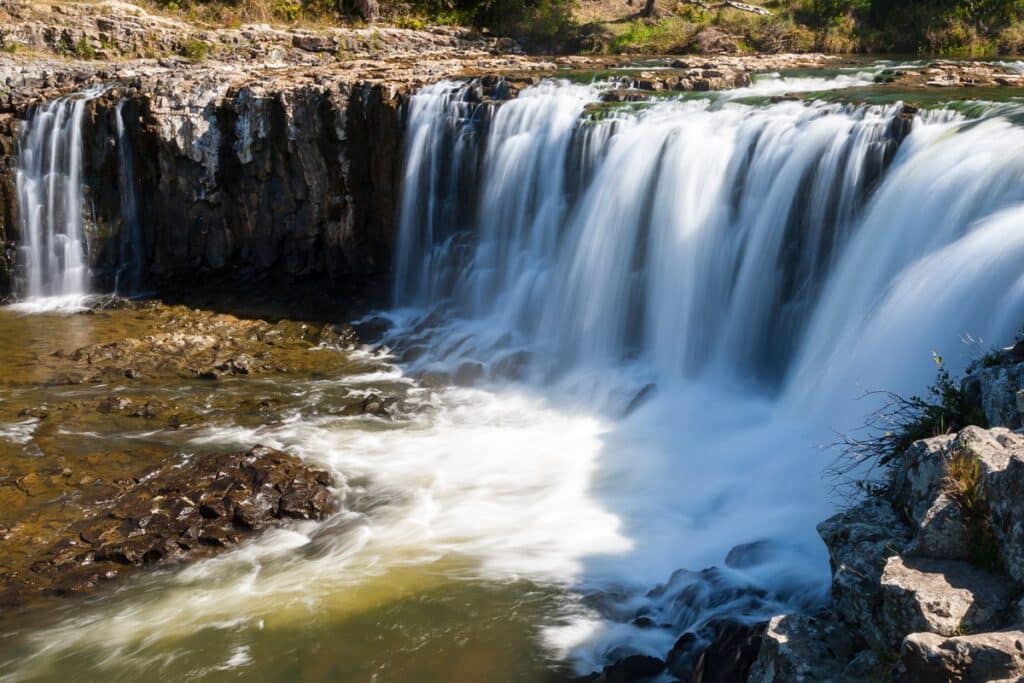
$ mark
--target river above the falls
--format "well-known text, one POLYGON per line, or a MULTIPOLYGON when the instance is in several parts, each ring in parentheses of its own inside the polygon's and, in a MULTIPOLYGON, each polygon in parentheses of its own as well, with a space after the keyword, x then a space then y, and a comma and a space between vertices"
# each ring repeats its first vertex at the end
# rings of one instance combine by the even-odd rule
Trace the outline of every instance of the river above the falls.
POLYGON ((99 508, 153 465, 266 444, 330 471, 342 511, 323 521, 293 522, 196 564, 140 572, 81 597, 49 598, 0 618, 0 680, 104 679, 435 681, 563 681, 635 652, 663 658, 680 634, 722 617, 752 622, 783 612, 817 609, 827 601, 828 562, 814 526, 845 501, 827 472, 839 455, 827 446, 858 426, 874 405, 864 391, 923 392, 935 376, 935 357, 956 373, 993 346, 1010 342, 1024 318, 1024 134, 1015 100, 916 109, 863 97, 886 66, 776 75, 724 94, 606 103, 607 85, 544 79, 506 102, 484 98, 477 82, 445 82, 420 89, 407 110, 404 178, 392 308, 371 317, 385 331, 381 347, 354 346, 298 323, 262 323, 143 302, 73 311, 41 298, 0 309, 0 538, 6 547, 0 572, 28 572, 39 548, 62 542, 74 518, 99 508), (212 354, 175 360, 177 349, 205 344, 212 354), (125 365, 110 364, 111 349, 130 349, 125 365), (230 360, 217 355, 227 339, 239 340, 230 360))

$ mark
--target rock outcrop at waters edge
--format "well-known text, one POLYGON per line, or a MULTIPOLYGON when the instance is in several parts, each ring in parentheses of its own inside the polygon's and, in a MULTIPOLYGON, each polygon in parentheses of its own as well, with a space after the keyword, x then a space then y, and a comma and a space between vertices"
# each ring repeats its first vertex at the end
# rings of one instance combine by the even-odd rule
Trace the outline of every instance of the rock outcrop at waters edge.
POLYGON ((211 32, 122 3, 39 5, 2 0, 0 41, 16 53, 0 58, 0 237, 6 245, 0 275, 0 296, 10 291, 10 268, 18 226, 15 177, 18 131, 33 105, 98 84, 107 91, 89 103, 83 131, 89 258, 97 290, 111 290, 123 222, 118 179, 117 109, 120 104, 134 170, 134 190, 145 242, 142 246, 150 282, 233 272, 238 280, 273 274, 295 279, 362 279, 385 271, 393 234, 402 135, 400 116, 403 99, 419 85, 476 68, 513 72, 555 68, 550 62, 503 55, 503 43, 463 29, 441 28, 429 31, 342 28, 317 31, 252 26, 211 32), (208 51, 199 62, 179 55, 191 40, 208 51), (80 55, 68 46, 89 46, 90 60, 67 59, 80 55))
MULTIPOLYGON (((764 591, 728 580, 729 569, 742 568, 744 555, 770 551, 754 543, 733 550, 722 568, 680 573, 654 594, 682 586, 671 613, 729 604, 734 613, 698 625, 682 635, 662 658, 632 653, 584 679, 604 683, 653 680, 667 671, 668 679, 696 683, 747 681, 754 683, 867 683, 887 680, 902 683, 1024 681, 1024 435, 1008 427, 1021 427, 1016 395, 1024 386, 1024 343, 979 361, 963 382, 964 393, 977 405, 992 428, 973 427, 915 442, 888 471, 888 485, 817 526, 831 563, 830 608, 811 605, 803 613, 781 614, 761 624, 735 616, 793 609, 764 591)), ((637 615, 633 625, 656 629, 664 615, 637 615)))
POLYGON ((885 497, 872 498, 820 524, 819 531, 829 549, 832 571, 833 612, 815 619, 804 616, 780 616, 768 623, 760 653, 748 680, 762 682, 797 680, 1016 681, 1024 677, 1024 615, 1020 601, 1024 561, 1024 437, 1004 428, 985 429, 970 427, 959 432, 918 442, 907 452, 895 473, 893 490, 885 497))
POLYGON ((1024 371, 1018 347, 976 366, 963 385, 983 411, 992 428, 973 427, 916 442, 894 466, 887 489, 819 524, 818 531, 828 549, 832 573, 830 610, 822 613, 780 615, 763 624, 719 626, 704 654, 730 663, 726 677, 708 677, 699 669, 686 671, 692 681, 745 680, 755 683, 893 681, 912 683, 940 681, 1024 681, 1024 436, 1006 427, 1020 425, 1015 399, 1024 371))

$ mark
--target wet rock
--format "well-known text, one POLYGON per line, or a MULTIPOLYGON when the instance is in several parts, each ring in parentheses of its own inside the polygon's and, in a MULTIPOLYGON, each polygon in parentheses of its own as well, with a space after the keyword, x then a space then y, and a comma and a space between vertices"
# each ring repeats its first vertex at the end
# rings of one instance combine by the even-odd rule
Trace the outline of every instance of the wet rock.
POLYGON ((639 654, 635 654, 620 659, 614 663, 605 667, 599 675, 591 679, 597 683, 639 683, 653 680, 665 671, 665 662, 655 657, 639 654))
POLYGON ((259 446, 245 452, 197 457, 182 464, 169 463, 127 484, 124 490, 113 489, 94 516, 80 520, 68 529, 66 538, 54 544, 29 570, 5 574, 0 594, 0 604, 19 604, 38 592, 62 595, 91 590, 105 581, 124 575, 126 569, 194 559, 235 545, 253 531, 291 519, 321 519, 338 508, 330 490, 331 478, 327 472, 313 468, 294 456, 259 446))
POLYGON ((903 641, 900 651, 900 662, 903 670, 897 679, 906 683, 930 683, 934 681, 960 681, 964 683, 991 683, 1019 681, 1024 677, 1024 632, 1017 629, 997 632, 958 636, 949 638, 932 633, 913 633, 903 641))
POLYGON ((483 364, 475 361, 468 361, 461 364, 456 371, 453 377, 453 381, 460 386, 472 386, 476 384, 484 377, 485 371, 483 364))
POLYGON ((104 414, 108 414, 116 412, 121 412, 127 410, 133 405, 131 400, 122 396, 111 396, 101 400, 97 406, 97 411, 104 414))
POLYGON ((694 683, 727 683, 731 681, 744 681, 748 679, 751 669, 759 654, 763 636, 767 628, 767 623, 751 625, 734 622, 726 622, 717 628, 717 633, 711 643, 698 657, 690 679, 694 683))
POLYGON ((882 601, 882 614, 890 646, 894 651, 908 633, 926 631, 949 637, 999 628, 1009 608, 1015 589, 1009 578, 974 567, 966 562, 917 558, 911 559, 895 556, 888 559, 881 577, 882 601))

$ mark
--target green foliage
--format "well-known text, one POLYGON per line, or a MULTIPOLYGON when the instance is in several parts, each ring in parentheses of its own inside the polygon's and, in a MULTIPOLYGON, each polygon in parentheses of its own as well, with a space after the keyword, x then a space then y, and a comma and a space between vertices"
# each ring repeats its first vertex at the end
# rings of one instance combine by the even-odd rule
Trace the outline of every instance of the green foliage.
POLYGON ((1024 18, 1024 0, 799 0, 797 12, 801 17, 827 34, 830 28, 850 23, 866 47, 878 50, 907 51, 956 57, 970 57, 990 55, 997 52, 1016 53, 1021 50, 1021 41, 1016 40, 1011 32, 1005 41, 998 39, 1002 32, 1024 18))
POLYGON ((96 58, 96 52, 91 43, 85 35, 82 35, 77 41, 73 42, 69 36, 65 35, 61 42, 61 50, 66 53, 80 59, 90 60, 96 58))
POLYGON ((937 377, 925 397, 913 396, 907 401, 912 417, 903 425, 903 429, 892 433, 892 455, 899 455, 915 441, 957 431, 962 428, 970 425, 987 426, 987 421, 983 412, 963 389, 959 383, 954 381, 944 364, 942 356, 933 355, 937 368, 937 377))
POLYGON ((193 62, 201 62, 207 57, 210 47, 206 42, 195 39, 186 39, 181 45, 179 52, 182 56, 193 62))
POLYGON ((625 31, 613 39, 611 46, 612 52, 621 53, 671 54, 683 51, 693 38, 699 29, 696 25, 682 18, 672 17, 658 21, 637 20, 629 24, 625 31))
POLYGON ((274 17, 279 20, 289 23, 293 23, 299 19, 303 8, 301 3, 294 0, 275 0, 271 8, 274 17))
MULTIPOLYGON (((887 468, 897 461, 915 441, 954 432, 971 425, 987 427, 988 423, 983 411, 967 390, 949 374, 940 356, 933 355, 937 370, 936 379, 925 395, 907 398, 888 392, 882 393, 889 399, 882 407, 870 415, 865 425, 866 437, 845 436, 841 445, 846 455, 837 469, 837 474, 844 474, 866 462, 875 467, 887 468)), ((859 487, 872 493, 885 489, 870 481, 858 483, 859 487)))

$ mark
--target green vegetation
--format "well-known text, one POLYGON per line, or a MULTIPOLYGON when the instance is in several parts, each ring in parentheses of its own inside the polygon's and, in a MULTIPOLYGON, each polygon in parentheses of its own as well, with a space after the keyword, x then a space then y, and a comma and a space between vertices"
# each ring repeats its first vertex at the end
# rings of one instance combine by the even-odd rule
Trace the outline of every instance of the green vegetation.
POLYGON ((73 42, 69 36, 65 35, 61 42, 61 50, 65 53, 80 59, 90 60, 96 58, 96 52, 92 44, 86 36, 82 35, 77 41, 73 42))
POLYGON ((963 449, 953 454, 948 464, 945 484, 948 493, 957 502, 966 524, 970 541, 968 551, 972 562, 978 566, 995 571, 1002 569, 998 543, 994 532, 991 512, 983 491, 981 464, 977 456, 963 449))
POLYGON ((206 42, 195 39, 187 39, 181 45, 179 52, 182 56, 194 62, 201 62, 207 57, 210 47, 206 42))
MULTIPOLYGON (((595 13, 582 11, 592 0, 379 0, 383 23, 416 29, 439 24, 486 28, 494 34, 512 36, 533 50, 554 52, 585 51, 602 53, 667 54, 698 52, 798 51, 911 53, 957 57, 1018 54, 1024 51, 1024 0, 746 0, 762 7, 771 14, 756 14, 711 1, 657 0, 654 16, 641 16, 641 2, 634 1, 632 14, 624 3, 605 5, 595 13)), ((362 22, 353 0, 146 0, 159 9, 184 15, 188 18, 232 26, 248 22, 332 24, 362 22)))
POLYGON ((835 53, 866 52, 910 53, 959 57, 971 57, 1021 53, 1024 48, 1024 0, 762 0, 759 4, 772 14, 761 15, 704 2, 710 10, 693 3, 660 0, 661 14, 655 18, 634 17, 624 21, 595 24, 584 28, 589 45, 594 51, 636 53, 707 51, 757 51, 768 52, 817 50, 835 53))
MULTIPOLYGON (((924 396, 912 396, 908 398, 889 392, 880 392, 887 400, 879 409, 869 415, 862 436, 845 436, 841 445, 846 454, 835 473, 842 475, 859 467, 866 462, 877 468, 888 468, 916 441, 954 432, 971 425, 987 427, 988 422, 981 408, 960 382, 954 380, 946 368, 940 356, 934 355, 938 373, 935 381, 924 396)), ((879 485, 874 479, 866 482, 857 482, 858 487, 872 493, 885 490, 885 483, 879 485)))

